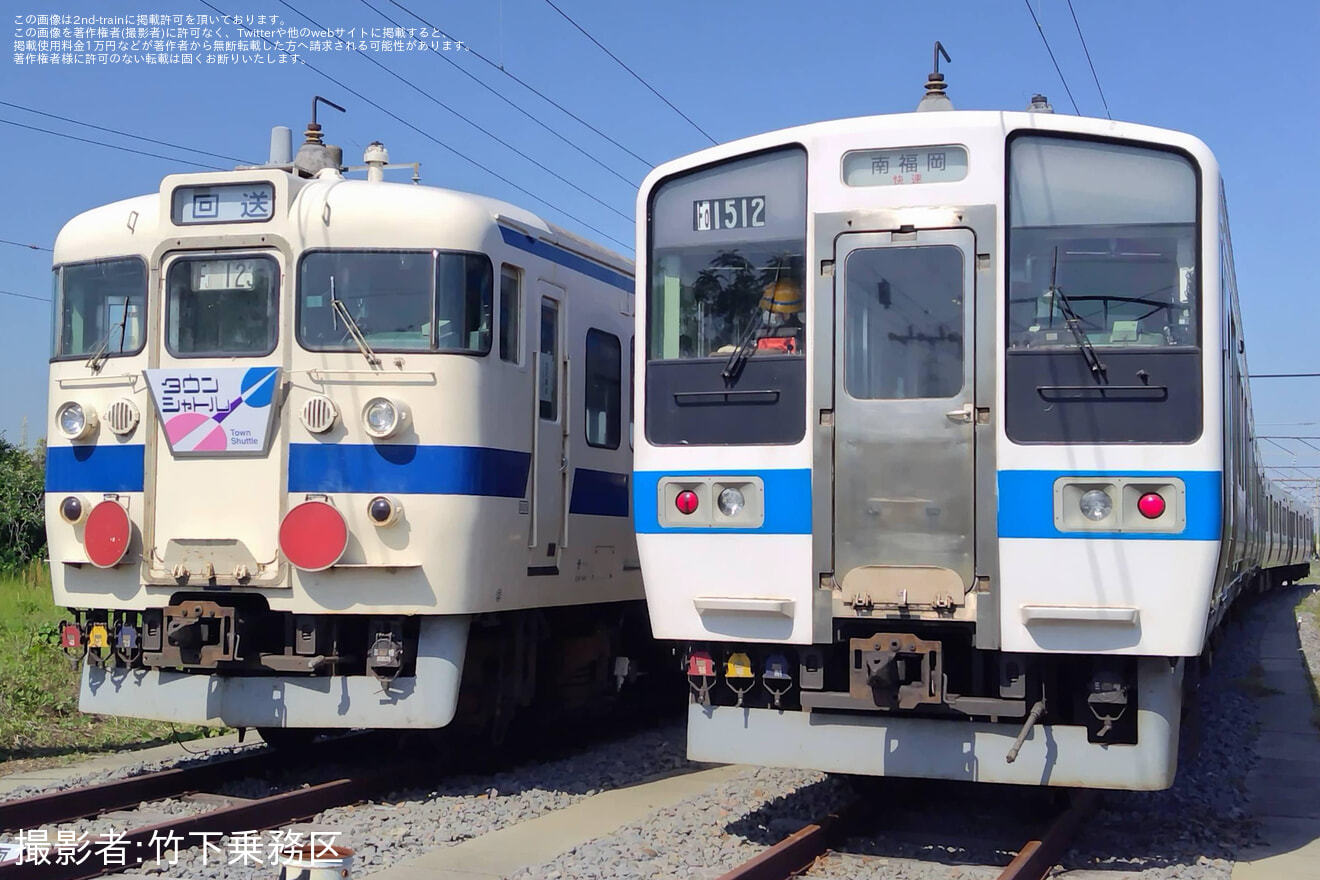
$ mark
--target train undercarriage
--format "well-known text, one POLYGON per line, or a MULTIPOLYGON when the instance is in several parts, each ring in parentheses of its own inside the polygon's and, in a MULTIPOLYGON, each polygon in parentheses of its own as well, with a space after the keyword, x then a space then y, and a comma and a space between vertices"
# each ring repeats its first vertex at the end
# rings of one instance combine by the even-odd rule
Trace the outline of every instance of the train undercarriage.
POLYGON ((61 625, 61 644, 67 654, 85 661, 83 710, 259 729, 269 741, 287 744, 303 743, 320 730, 355 727, 454 728, 461 733, 501 741, 514 723, 606 712, 635 692, 677 682, 671 657, 652 640, 643 602, 533 609, 471 616, 312 614, 271 611, 261 595, 218 596, 180 593, 163 608, 134 611, 83 610, 61 625))

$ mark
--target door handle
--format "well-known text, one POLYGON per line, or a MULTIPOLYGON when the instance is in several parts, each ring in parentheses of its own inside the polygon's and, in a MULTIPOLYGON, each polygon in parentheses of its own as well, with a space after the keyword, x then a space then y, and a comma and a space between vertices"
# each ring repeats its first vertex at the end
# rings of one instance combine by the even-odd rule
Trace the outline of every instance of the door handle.
POLYGON ((955 422, 962 423, 970 423, 974 420, 975 411, 973 405, 969 403, 964 405, 959 409, 947 412, 946 417, 955 422))

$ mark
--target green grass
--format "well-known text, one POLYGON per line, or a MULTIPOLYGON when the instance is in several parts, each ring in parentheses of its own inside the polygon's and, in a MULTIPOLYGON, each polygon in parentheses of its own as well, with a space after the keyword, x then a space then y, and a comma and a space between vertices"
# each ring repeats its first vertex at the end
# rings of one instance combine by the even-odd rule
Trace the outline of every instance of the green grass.
MULTIPOLYGON (((81 714, 78 710, 79 671, 58 646, 58 624, 67 614, 53 603, 48 571, 36 564, 19 573, 0 575, 0 761, 28 764, 60 763, 87 755, 161 744, 175 739, 170 724, 136 719, 81 714)), ((205 728, 177 726, 178 738, 191 739, 216 732, 205 728)))

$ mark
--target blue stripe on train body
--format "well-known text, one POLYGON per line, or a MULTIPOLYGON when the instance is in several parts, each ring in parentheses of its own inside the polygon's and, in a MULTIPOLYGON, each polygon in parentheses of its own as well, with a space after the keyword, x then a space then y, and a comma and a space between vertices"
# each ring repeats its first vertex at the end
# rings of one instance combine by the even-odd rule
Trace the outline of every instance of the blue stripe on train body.
POLYGON ((998 472, 998 537, 1003 538, 1114 539, 1121 540, 1189 540, 1218 541, 1222 534, 1222 473, 1218 471, 1165 471, 1153 472, 1115 471, 1107 472, 1048 470, 1003 470, 998 472), (1076 531, 1060 531, 1054 523, 1054 486, 1057 479, 1065 478, 1081 480, 1122 478, 1181 479, 1185 488, 1185 529, 1175 533, 1076 531))
POLYGON ((629 514, 629 474, 578 468, 575 470, 570 499, 569 512, 573 514, 625 517, 629 514))
POLYGON ((145 446, 141 444, 53 446, 46 449, 45 491, 49 493, 102 492, 142 492, 145 484, 145 446))
MULTIPOLYGON (((457 495, 514 498, 525 498, 531 469, 531 456, 528 452, 487 447, 386 444, 289 444, 288 492, 293 493, 389 493, 423 495, 457 495)), ((570 501, 570 514, 598 515, 626 517, 628 513, 628 474, 576 468, 570 501)))
POLYGON ((288 491, 292 493, 376 493, 468 495, 521 498, 525 496, 531 461, 530 452, 471 446, 432 446, 393 444, 289 444, 288 491))
POLYGON ((641 534, 789 534, 808 535, 812 533, 812 510, 811 469, 774 469, 751 471, 712 469, 701 471, 639 471, 634 473, 634 518, 636 531, 641 534), (764 520, 760 526, 753 528, 714 527, 660 527, 658 511, 658 485, 662 478, 681 479, 687 477, 758 477, 763 485, 764 520))
MULTIPOLYGON (((438 494, 525 498, 532 457, 527 452, 482 447, 382 444, 290 444, 288 492, 438 494)), ((136 444, 120 446, 104 445, 52 447, 47 450, 46 493, 102 492, 142 492, 145 480, 144 445, 136 444)), ((628 474, 575 468, 569 513, 623 517, 628 516, 628 474)))
POLYGON ((634 281, 632 277, 607 267, 553 244, 534 238, 523 233, 500 225, 499 229, 504 242, 509 245, 563 266, 571 270, 591 277, 629 293, 634 293, 634 281))

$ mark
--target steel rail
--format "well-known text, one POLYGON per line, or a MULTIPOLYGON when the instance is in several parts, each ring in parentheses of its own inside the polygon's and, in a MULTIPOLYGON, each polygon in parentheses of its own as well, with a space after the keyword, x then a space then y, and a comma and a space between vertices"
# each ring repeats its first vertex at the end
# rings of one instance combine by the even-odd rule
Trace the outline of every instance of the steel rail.
POLYGON ((81 864, 58 864, 54 852, 46 864, 33 864, 28 855, 22 864, 8 863, 0 865, 0 879, 21 878, 25 880, 86 880, 134 867, 154 858, 161 841, 171 834, 185 841, 193 834, 227 834, 268 829, 309 818, 327 809, 356 802, 402 778, 416 778, 417 767, 394 765, 370 770, 363 773, 236 804, 199 814, 184 816, 132 830, 116 839, 115 851, 122 851, 126 857, 123 864, 109 857, 114 853, 102 850, 99 859, 90 853, 81 864))
POLYGON ((828 815, 819 822, 805 826, 746 862, 720 876, 717 880, 787 880, 809 867, 816 859, 825 854, 838 839, 847 825, 855 804, 849 804, 839 811, 828 815))
POLYGON ((0 828, 9 831, 63 823, 113 810, 136 806, 142 802, 173 797, 207 788, 242 775, 255 775, 279 766, 279 759, 272 749, 264 749, 248 754, 221 756, 194 766, 161 770, 126 778, 0 802, 0 828))
POLYGON ((1099 803, 1099 793, 1093 790, 1081 790, 1075 793, 1068 807, 1059 815, 1041 838, 1029 840, 999 876, 997 880, 1043 880, 1055 865, 1073 838, 1082 822, 1094 812, 1099 803))
POLYGON ((54 792, 42 793, 0 802, 0 830, 11 831, 64 823, 110 811, 137 806, 143 802, 168 798, 205 790, 241 777, 262 775, 271 771, 288 769, 334 758, 352 747, 347 744, 350 739, 360 746, 359 734, 314 744, 296 754, 268 747, 233 755, 217 755, 187 767, 176 767, 54 792))

